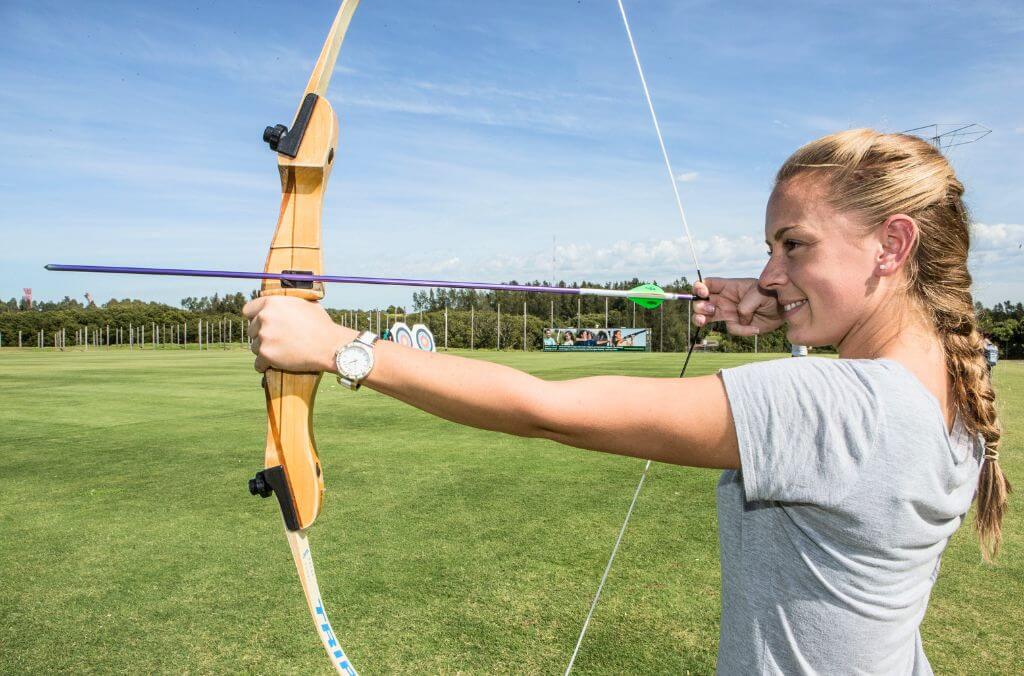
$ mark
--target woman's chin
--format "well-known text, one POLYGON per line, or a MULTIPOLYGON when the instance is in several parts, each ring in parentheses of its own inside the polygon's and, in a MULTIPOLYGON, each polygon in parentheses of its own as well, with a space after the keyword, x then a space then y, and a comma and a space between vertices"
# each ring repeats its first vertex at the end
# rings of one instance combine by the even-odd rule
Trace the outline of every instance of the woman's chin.
POLYGON ((827 344, 821 341, 821 336, 816 336, 814 332, 810 331, 805 327, 795 327, 791 325, 787 325, 786 338, 791 344, 812 347, 827 344))
POLYGON ((837 337, 833 335, 811 330, 807 327, 794 327, 790 325, 787 327, 786 336, 787 341, 791 344, 805 346, 814 348, 819 347, 835 345, 837 341, 837 337))

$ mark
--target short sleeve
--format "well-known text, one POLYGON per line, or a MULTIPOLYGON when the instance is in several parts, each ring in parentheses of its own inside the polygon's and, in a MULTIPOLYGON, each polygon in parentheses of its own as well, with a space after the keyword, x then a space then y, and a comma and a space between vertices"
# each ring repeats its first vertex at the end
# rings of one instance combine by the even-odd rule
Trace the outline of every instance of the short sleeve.
POLYGON ((821 358, 795 358, 756 363, 721 371, 736 428, 740 458, 740 469, 747 501, 793 502, 832 506, 842 501, 856 483, 875 452, 884 413, 877 379, 867 378, 861 362, 821 358))

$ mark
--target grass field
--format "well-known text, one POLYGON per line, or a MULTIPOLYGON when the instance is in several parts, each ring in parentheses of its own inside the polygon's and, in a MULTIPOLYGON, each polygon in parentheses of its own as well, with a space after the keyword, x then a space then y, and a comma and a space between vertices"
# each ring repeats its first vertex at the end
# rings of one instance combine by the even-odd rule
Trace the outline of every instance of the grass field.
MULTIPOLYGON (((262 464, 265 421, 262 392, 248 353, 241 351, 44 352, 0 350, 0 673, 327 673, 329 668, 309 619, 281 527, 276 501, 249 497, 245 483, 262 464)), ((324 598, 341 643, 359 670, 372 673, 562 673, 644 463, 456 427, 366 390, 354 396, 326 378, 318 398, 316 429, 328 490, 324 512, 310 533, 324 598)), ((709 673, 714 670, 720 603, 714 488, 718 472, 658 465, 651 472, 577 663, 578 673, 709 673)), ((982 565, 971 529, 962 527, 948 547, 921 633, 936 673, 1023 673, 1024 664, 1024 530, 1019 492, 1013 496, 1003 555, 996 567, 982 565)), ((473 355, 556 379, 603 373, 673 376, 682 355, 477 353, 473 355)), ((1001 363, 996 370, 1005 435, 1002 456, 1007 473, 1024 486, 1024 363, 1001 363)), ((689 371, 695 375, 742 363, 751 355, 696 355, 689 371)))

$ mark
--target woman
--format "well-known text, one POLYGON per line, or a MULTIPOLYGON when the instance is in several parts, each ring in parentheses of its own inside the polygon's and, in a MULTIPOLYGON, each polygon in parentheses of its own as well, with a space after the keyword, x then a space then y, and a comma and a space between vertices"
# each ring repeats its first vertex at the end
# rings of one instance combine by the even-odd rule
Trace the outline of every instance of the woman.
MULTIPOLYGON (((722 576, 722 622, 717 666, 720 673, 931 673, 918 632, 943 550, 977 494, 977 528, 985 558, 997 554, 1008 485, 998 465, 999 426, 970 294, 968 217, 962 199, 963 187, 939 152, 917 137, 854 130, 822 138, 798 150, 779 170, 765 217, 769 259, 759 279, 711 279, 696 285, 695 322, 725 321, 730 333, 748 336, 786 324, 788 341, 805 346, 836 345, 840 359, 775 360, 724 370, 716 375, 683 379, 601 377, 549 383, 505 366, 379 344, 365 385, 457 423, 529 437, 544 437, 572 446, 692 466, 724 469, 717 490, 722 576)), ((258 370, 335 371, 335 352, 352 341, 356 332, 334 325, 318 305, 273 296, 253 301, 246 307, 258 370)))

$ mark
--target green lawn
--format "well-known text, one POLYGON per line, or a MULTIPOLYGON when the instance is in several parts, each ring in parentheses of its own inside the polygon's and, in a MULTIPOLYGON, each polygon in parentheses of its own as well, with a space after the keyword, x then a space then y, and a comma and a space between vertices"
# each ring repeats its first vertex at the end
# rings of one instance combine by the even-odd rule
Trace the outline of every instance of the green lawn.
MULTIPOLYGON (((262 464, 265 421, 262 390, 244 351, 45 352, 0 349, 0 673, 102 672, 129 673, 328 673, 329 667, 308 617, 274 502, 249 496, 245 483, 262 464)), ((365 390, 354 396, 326 378, 318 399, 316 429, 328 491, 324 512, 310 533, 324 598, 338 637, 359 670, 373 673, 560 673, 564 668, 644 462, 459 428, 365 390)), ((719 569, 713 489, 718 472, 658 465, 651 472, 577 663, 578 673, 709 673, 714 668, 719 616, 719 569)), ((1024 673, 1024 537, 1020 493, 1014 495, 1002 558, 996 567, 983 566, 970 528, 962 528, 949 546, 922 630, 926 648, 936 673, 1024 673)), ((490 353, 476 355, 555 379, 605 373, 673 377, 682 355, 490 353)), ((1024 363, 1001 363, 996 370, 1004 426, 1003 464, 1010 476, 1024 483, 1024 363)), ((697 354, 690 367, 693 376, 741 363, 751 356, 697 354)))

